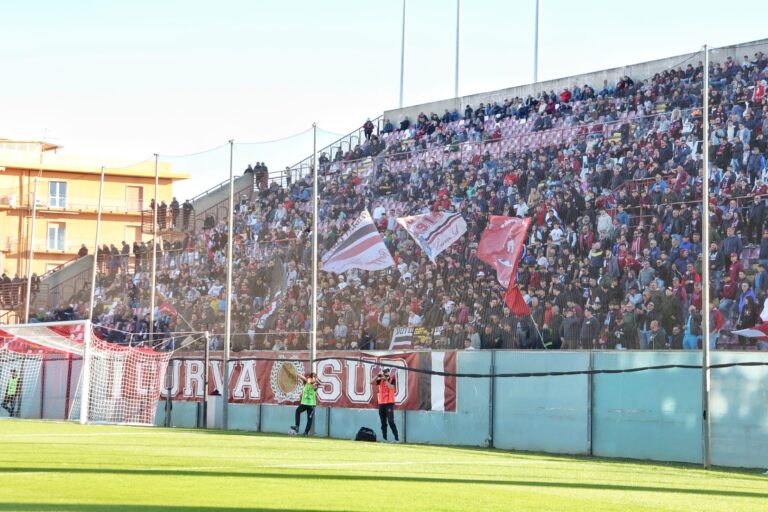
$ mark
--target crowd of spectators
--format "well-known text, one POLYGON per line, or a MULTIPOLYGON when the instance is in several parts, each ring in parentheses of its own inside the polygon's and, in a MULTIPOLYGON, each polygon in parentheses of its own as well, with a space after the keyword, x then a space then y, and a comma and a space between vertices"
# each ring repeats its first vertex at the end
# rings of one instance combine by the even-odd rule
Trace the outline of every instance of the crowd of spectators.
MULTIPOLYGON (((711 65, 710 125, 704 134, 702 105, 703 66, 693 61, 645 79, 621 78, 617 83, 576 86, 442 113, 420 114, 415 121, 385 122, 379 133, 366 121, 365 140, 355 147, 320 156, 320 253, 329 250, 364 208, 369 209, 397 266, 381 272, 350 271, 343 275, 319 272, 318 342, 321 349, 387 349, 396 328, 413 328, 415 349, 586 348, 677 349, 701 347, 702 264, 710 267, 712 346, 748 348, 749 339, 730 336, 730 331, 758 324, 768 290, 768 231, 766 227, 768 98, 765 94, 768 58, 758 54, 711 65), (477 246, 489 214, 532 217, 532 225, 516 278, 532 315, 516 318, 505 304, 493 270, 477 258, 477 246), (432 263, 396 221, 396 217, 432 211, 460 211, 469 226, 466 234, 432 263), (710 140, 710 262, 702 262, 702 138, 710 140)), ((281 183, 266 181, 266 165, 252 170, 255 193, 241 199, 234 214, 233 349, 306 349, 310 324, 311 272, 311 175, 281 183)), ((163 245, 157 278, 159 311, 154 331, 170 347, 208 330, 212 347, 221 347, 224 324, 227 232, 226 220, 215 219, 163 245)), ((148 342, 149 274, 140 245, 135 259, 110 258, 97 283, 97 317, 108 340, 148 342)))
POLYGON ((17 274, 12 278, 4 272, 0 277, 0 309, 7 310, 11 310, 23 306, 26 299, 26 293, 28 281, 31 285, 30 299, 34 300, 40 291, 40 286, 41 278, 35 273, 32 274, 31 280, 28 280, 26 276, 20 276, 17 274))
MULTIPOLYGON (((371 207, 380 230, 398 265, 397 273, 351 272, 346 276, 323 275, 323 340, 349 342, 350 333, 362 332, 385 345, 394 326, 423 327, 433 335, 420 338, 420 343, 431 348, 615 348, 695 348, 701 345, 701 238, 702 104, 703 66, 691 63, 636 82, 626 75, 614 85, 572 87, 475 107, 402 119, 398 129, 386 119, 382 133, 344 154, 337 152, 333 161, 325 160, 324 220, 333 226, 322 231, 325 250, 365 205, 371 207), (476 258, 476 246, 489 214, 533 217, 532 231, 516 278, 532 311, 531 317, 515 318, 501 300, 502 292, 491 270, 476 258), (395 217, 433 210, 461 211, 469 226, 467 236, 431 263, 395 221, 395 217), (533 136, 534 144, 505 144, 504 131, 524 123, 526 135, 559 131, 550 139, 533 136), (370 157, 370 169, 355 162, 370 157)), ((760 53, 737 62, 733 57, 712 66, 710 101, 710 248, 712 345, 722 333, 721 347, 736 343, 729 331, 759 324, 768 285, 768 234, 765 230, 766 145, 763 133, 768 125, 768 104, 765 95, 767 57, 760 53)), ((740 337, 739 344, 745 348, 750 340, 740 337)))

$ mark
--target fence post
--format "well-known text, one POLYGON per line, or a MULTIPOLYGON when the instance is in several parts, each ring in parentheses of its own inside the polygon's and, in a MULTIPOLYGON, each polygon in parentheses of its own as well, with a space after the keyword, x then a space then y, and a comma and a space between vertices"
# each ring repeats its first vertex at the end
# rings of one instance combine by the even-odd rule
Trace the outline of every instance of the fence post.
POLYGON ((587 419, 588 425, 588 452, 589 456, 593 456, 593 427, 594 423, 593 418, 593 375, 591 372, 594 368, 594 353, 591 349, 589 352, 589 358, 588 369, 590 372, 588 375, 587 405, 588 409, 587 419))
POLYGON ((45 390, 46 380, 46 369, 48 361, 44 354, 42 357, 40 372, 40 414, 40 419, 44 419, 45 390))
POLYGON ((407 410, 403 410, 402 431, 402 441, 403 443, 407 443, 407 418, 408 412, 407 410))
POLYGON ((494 412, 495 389, 495 362, 496 350, 491 350, 490 372, 489 393, 489 425, 488 448, 494 448, 494 418, 495 410, 494 412))
POLYGON ((167 428, 171 427, 172 423, 171 417, 172 411, 172 399, 171 397, 173 381, 173 365, 169 364, 166 370, 165 383, 167 394, 166 393, 165 411, 164 426, 167 428))

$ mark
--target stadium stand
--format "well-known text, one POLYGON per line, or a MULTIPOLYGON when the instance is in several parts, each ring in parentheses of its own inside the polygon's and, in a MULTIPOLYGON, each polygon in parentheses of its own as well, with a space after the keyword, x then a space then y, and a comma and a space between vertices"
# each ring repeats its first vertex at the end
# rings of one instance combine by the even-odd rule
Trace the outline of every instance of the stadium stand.
MULTIPOLYGON (((320 272, 319 349, 387 349, 397 328, 413 327, 415 349, 557 348, 681 349, 701 346, 701 272, 702 64, 690 61, 647 78, 624 76, 614 83, 588 84, 489 102, 393 122, 386 119, 365 122, 357 137, 327 148, 320 156, 320 252, 328 250, 362 210, 368 207, 397 265, 389 272, 349 271, 344 276, 320 272), (491 268, 477 258, 477 242, 490 214, 532 217, 533 222, 517 278, 532 315, 516 318, 503 302, 503 290, 491 268), (396 217, 434 210, 461 212, 468 225, 467 233, 432 264, 396 221, 396 217)), ((768 289, 768 234, 766 230, 768 99, 765 94, 768 58, 761 51, 750 57, 731 56, 712 65, 710 106, 711 226, 712 344, 718 348, 756 348, 730 331, 759 324, 768 289)), ((156 339, 149 340, 148 245, 140 244, 124 254, 117 243, 100 252, 95 316, 105 339, 123 343, 147 343, 168 348, 178 347, 188 334, 210 330, 212 348, 222 347, 226 240, 226 192, 222 186, 197 197, 188 206, 161 206, 156 339)), ((237 183, 234 252, 236 264, 233 305, 233 349, 303 350, 308 345, 310 285, 311 165, 305 163, 272 175, 263 164, 248 168, 237 183)), ((36 320, 83 317, 86 313, 87 283, 62 306, 41 311, 36 320)), ((150 209, 144 233, 152 233, 150 209)), ((14 296, 3 290, 3 301, 14 296)))

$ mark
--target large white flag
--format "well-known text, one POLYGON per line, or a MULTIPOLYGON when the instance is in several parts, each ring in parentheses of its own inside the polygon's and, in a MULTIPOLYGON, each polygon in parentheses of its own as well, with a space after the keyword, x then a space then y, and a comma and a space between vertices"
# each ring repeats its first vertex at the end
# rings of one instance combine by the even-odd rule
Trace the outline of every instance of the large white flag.
POLYGON ((340 238, 330 251, 322 257, 322 270, 339 274, 354 268, 366 270, 381 270, 394 265, 394 261, 376 227, 369 212, 365 209, 351 226, 348 232, 340 238))
POLYGON ((438 255, 450 246, 467 231, 467 225, 460 213, 433 212, 425 214, 398 218, 397 221, 412 237, 434 264, 438 255))
POLYGON ((749 338, 759 338, 764 339, 768 338, 768 322, 764 322, 760 324, 747 329, 735 330, 731 333, 737 335, 749 338))

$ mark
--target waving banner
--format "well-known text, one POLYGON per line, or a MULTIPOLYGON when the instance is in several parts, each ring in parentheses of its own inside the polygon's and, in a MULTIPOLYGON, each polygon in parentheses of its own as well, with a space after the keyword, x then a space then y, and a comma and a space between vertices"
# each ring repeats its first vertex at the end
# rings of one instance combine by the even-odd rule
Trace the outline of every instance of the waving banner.
POLYGON ((322 258, 322 270, 339 274, 354 268, 366 270, 381 270, 394 265, 394 261, 376 227, 368 211, 364 210, 351 226, 350 228, 322 258))
POLYGON ((520 219, 522 218, 490 215, 488 225, 482 234, 478 247, 478 257, 496 270, 499 283, 507 288, 514 277, 524 243, 525 237, 531 222, 530 218, 520 219))
MULTIPOLYGON (((373 408, 377 407, 375 387, 369 382, 378 372, 382 363, 401 368, 410 367, 425 371, 456 373, 456 355, 455 351, 439 352, 425 352, 388 354, 384 357, 361 352, 319 353, 318 358, 331 358, 317 362, 318 387, 317 400, 320 407, 373 408)), ((229 402, 293 405, 299 403, 302 385, 295 374, 308 372, 309 364, 300 360, 309 358, 307 353, 290 352, 254 352, 239 354, 238 358, 230 360, 229 402)), ((396 404, 400 409, 456 412, 456 377, 412 372, 397 368, 396 404)), ((172 385, 169 391, 174 401, 199 401, 203 399, 204 369, 202 354, 190 354, 188 358, 171 360, 172 385)), ((210 361, 207 395, 220 394, 223 387, 222 361, 210 361)), ((165 397, 168 391, 164 388, 162 393, 165 397)))
POLYGON ((430 259, 434 263, 437 256, 443 251, 449 247, 467 231, 467 225, 460 213, 434 212, 426 214, 397 218, 397 222, 407 231, 430 259))

